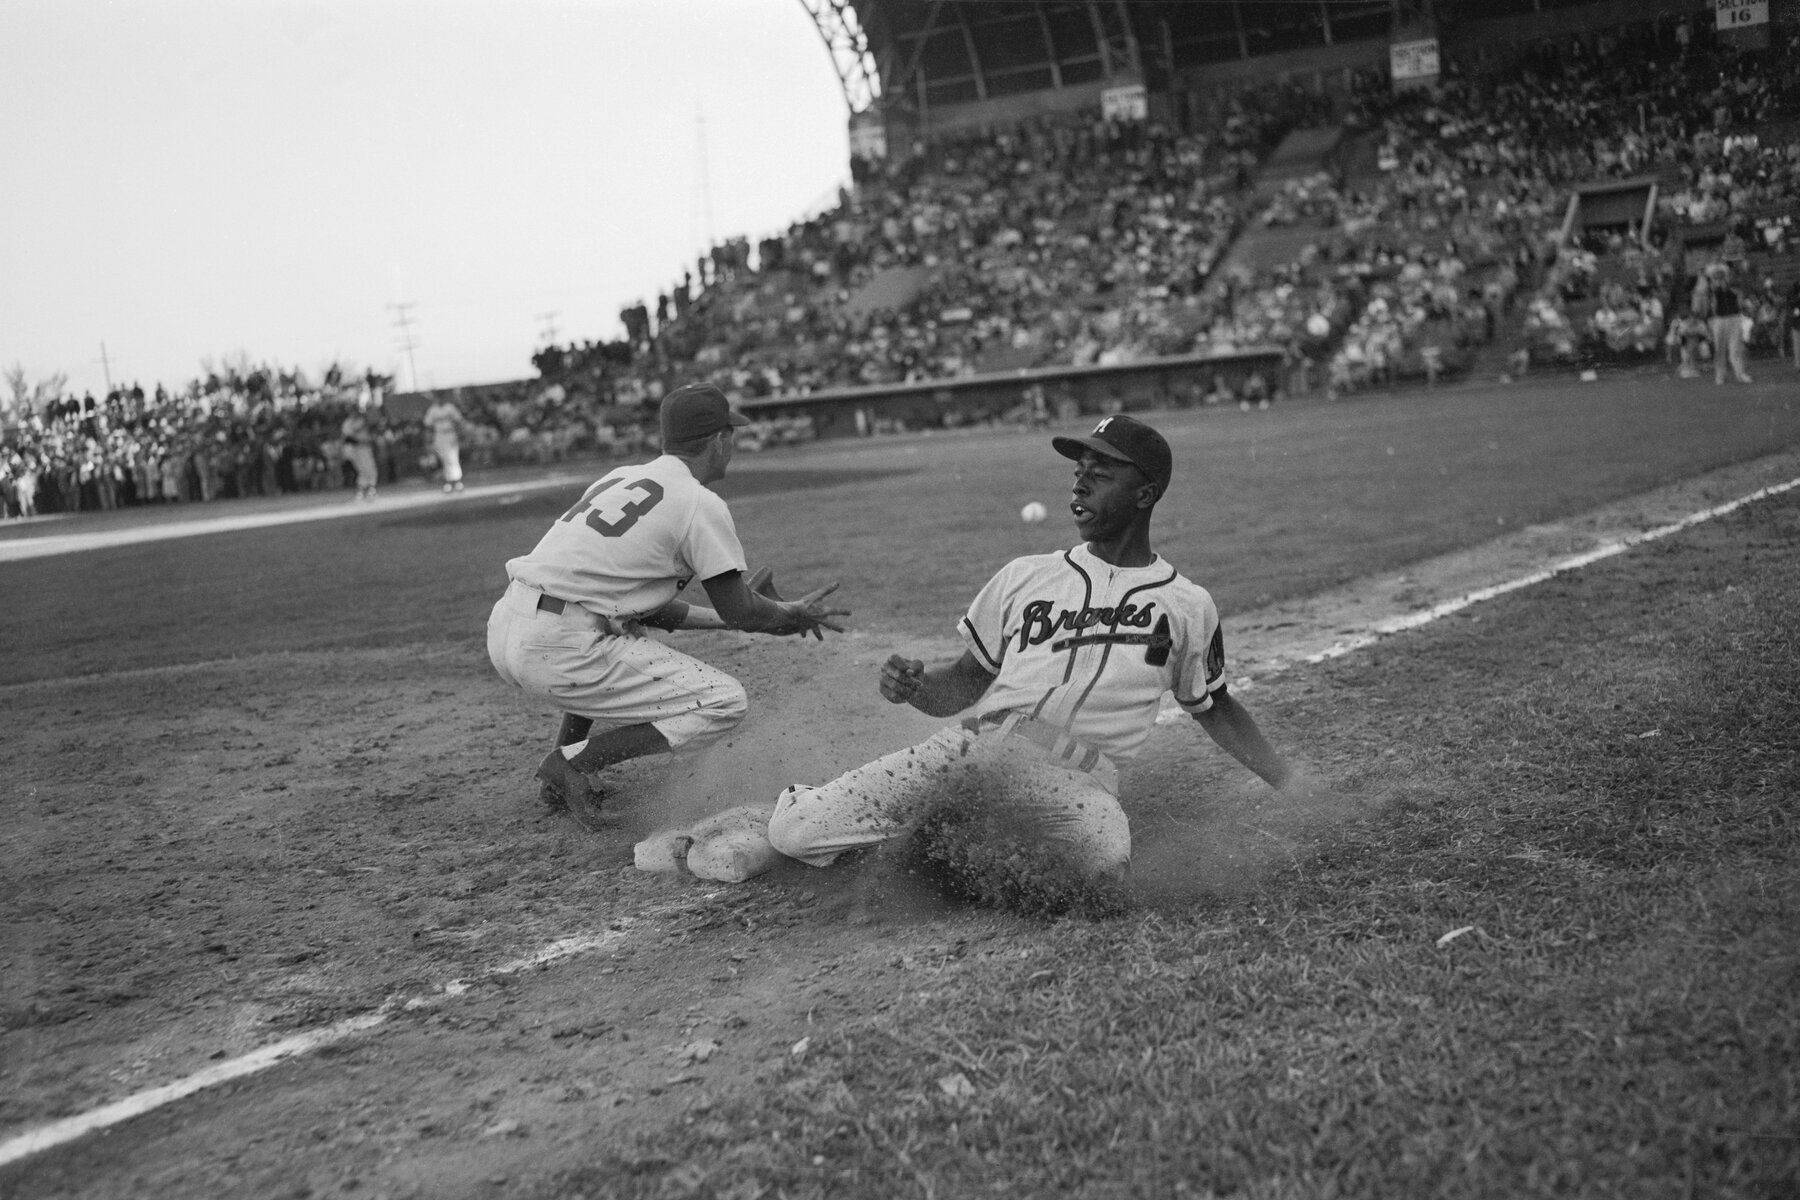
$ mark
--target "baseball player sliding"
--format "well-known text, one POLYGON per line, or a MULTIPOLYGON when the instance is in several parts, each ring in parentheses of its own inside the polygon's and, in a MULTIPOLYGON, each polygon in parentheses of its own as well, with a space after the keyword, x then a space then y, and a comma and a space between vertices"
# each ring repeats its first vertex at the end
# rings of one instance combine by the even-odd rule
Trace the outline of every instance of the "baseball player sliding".
POLYGON ((491 611, 488 627, 488 655, 502 678, 565 711, 558 742, 537 768, 547 803, 568 810, 590 828, 599 824, 600 794, 588 775, 629 759, 673 749, 698 750, 739 724, 747 710, 745 691, 733 677, 643 634, 643 629, 718 629, 822 637, 849 610, 824 606, 836 583, 789 602, 745 580, 746 559, 725 501, 708 487, 723 477, 732 458, 736 427, 747 423, 715 386, 690 384, 668 394, 660 410, 664 454, 646 464, 621 466, 599 479, 552 526, 530 553, 508 561, 509 587, 491 611), (695 577, 700 580, 712 608, 675 597, 695 577))
MULTIPOLYGON (((937 717, 968 714, 918 745, 893 753, 816 787, 796 786, 781 793, 768 825, 768 844, 785 855, 822 867, 844 852, 893 838, 913 829, 946 794, 946 782, 960 772, 980 769, 987 798, 1024 817, 1078 869, 1095 875, 1123 872, 1132 855, 1127 819, 1117 800, 1118 766, 1146 743, 1166 691, 1228 752, 1272 786, 1285 784, 1290 771, 1262 735, 1251 715, 1227 690, 1221 624, 1212 597, 1152 551, 1149 534, 1152 511, 1170 482, 1173 456, 1160 433, 1128 416, 1110 416, 1085 436, 1053 438, 1055 450, 1078 463, 1070 508, 1084 543, 1063 552, 1022 557, 1007 564, 979 593, 958 626, 967 650, 953 662, 928 669, 922 662, 892 655, 880 671, 882 696, 937 717)), ((689 851, 688 868, 701 875, 697 857, 689 851)))

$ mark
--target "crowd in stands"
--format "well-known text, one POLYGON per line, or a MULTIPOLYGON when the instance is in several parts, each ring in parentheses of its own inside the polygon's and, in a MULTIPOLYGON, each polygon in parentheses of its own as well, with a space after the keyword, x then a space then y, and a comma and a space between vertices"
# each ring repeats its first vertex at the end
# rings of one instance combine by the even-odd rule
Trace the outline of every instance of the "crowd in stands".
MULTIPOLYGON (((942 137, 881 162, 859 159, 837 201, 771 237, 722 240, 663 294, 622 310, 623 339, 542 347, 532 358, 537 378, 460 395, 469 462, 554 461, 579 452, 636 455, 652 445, 655 404, 670 384, 705 377, 742 400, 945 379, 1023 367, 1119 365, 1156 357, 1275 349, 1285 367, 1234 390, 1217 377, 1196 386, 1194 401, 1248 405, 1322 385, 1329 395, 1462 369, 1510 321, 1521 339, 1512 365, 1643 360, 1665 353, 1688 374, 1715 356, 1711 291, 1697 287, 1709 263, 1724 266, 1754 354, 1800 347, 1800 199, 1800 38, 1780 29, 1770 49, 1743 53, 1718 43, 1704 21, 1659 20, 1542 45, 1504 73, 1445 76, 1434 89, 1398 92, 1376 77, 1334 101, 1286 84, 1245 93, 1195 129, 1067 115, 942 137), (1290 129, 1330 121, 1344 128, 1350 153, 1321 172, 1260 184, 1263 159, 1290 129), (1654 184, 1649 222, 1566 227, 1574 188, 1606 180, 1654 184), (1243 233, 1299 231, 1291 254, 1256 266, 1224 256, 1243 233)), ((172 391, 134 387, 37 406, 8 428, 0 445, 0 510, 7 514, 197 501, 344 486, 348 476, 337 431, 346 412, 370 411, 386 479, 421 466, 417 424, 382 420, 379 399, 390 381, 335 371, 315 385, 297 373, 243 365, 172 391)), ((743 435, 750 449, 808 439, 809 420, 760 420, 743 435)))
MULTIPOLYGON (((302 374, 263 367, 215 371, 174 393, 159 384, 148 393, 139 384, 114 388, 101 398, 58 396, 38 405, 14 401, 17 418, 0 433, 0 515, 108 510, 131 505, 180 503, 338 488, 349 479, 341 432, 342 421, 352 410, 379 413, 378 399, 392 381, 374 373, 351 374, 333 366, 316 385, 302 374)), ((377 458, 387 479, 397 478, 410 443, 405 431, 385 426, 377 430, 377 458)))
POLYGON ((858 162, 856 188, 843 192, 836 206, 758 243, 754 265, 740 252, 714 265, 712 285, 695 297, 662 303, 672 319, 656 323, 656 348, 622 375, 661 379, 703 375, 745 397, 803 394, 831 388, 949 378, 1010 366, 1109 364, 1193 350, 1196 331, 1209 323, 1198 293, 1243 220, 1254 165, 1283 132, 1315 114, 1319 98, 1296 88, 1271 88, 1236 101, 1207 131, 1182 134, 1161 125, 1086 118, 1037 118, 1009 128, 942 138, 882 164, 858 162))

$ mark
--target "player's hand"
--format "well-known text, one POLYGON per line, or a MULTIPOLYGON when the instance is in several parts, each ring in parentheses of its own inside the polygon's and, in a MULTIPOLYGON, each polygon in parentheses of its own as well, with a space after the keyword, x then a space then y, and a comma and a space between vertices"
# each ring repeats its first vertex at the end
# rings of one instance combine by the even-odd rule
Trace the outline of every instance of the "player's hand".
POLYGON ((890 656, 882 668, 880 683, 881 694, 892 703, 910 703, 923 690, 925 665, 921 660, 903 658, 899 653, 890 656))
POLYGON ((851 615, 849 609, 827 607, 823 602, 825 597, 836 591, 840 584, 834 582, 791 602, 775 601, 789 614, 790 626, 784 633, 799 633, 803 638, 809 634, 822 642, 824 629, 844 632, 843 626, 831 618, 851 615))

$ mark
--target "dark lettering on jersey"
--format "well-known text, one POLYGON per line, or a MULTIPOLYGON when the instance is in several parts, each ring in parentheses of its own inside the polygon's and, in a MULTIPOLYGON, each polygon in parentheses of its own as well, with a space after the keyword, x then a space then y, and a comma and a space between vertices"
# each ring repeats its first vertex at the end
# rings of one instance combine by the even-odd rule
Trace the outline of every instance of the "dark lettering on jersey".
POLYGON ((601 494, 622 483, 620 478, 614 477, 599 482, 592 486, 574 506, 558 519, 562 522, 570 521, 586 509, 585 525, 606 537, 618 537, 625 533, 645 514, 654 508, 664 496, 664 488, 653 479, 645 478, 630 483, 627 487, 642 493, 639 498, 620 505, 617 518, 606 518, 595 505, 601 494))
POLYGON ((1205 682, 1209 682, 1222 676, 1225 669, 1225 652, 1223 639, 1222 626, 1217 626, 1209 644, 1204 662, 1205 682))
POLYGON ((1089 644, 1112 643, 1154 645, 1159 637, 1165 642, 1169 641, 1167 616, 1157 620, 1155 602, 1140 606, 1129 602, 1115 607, 1088 607, 1055 611, 1053 601, 1033 599, 1022 610, 1018 645, 1021 650, 1048 642, 1061 631, 1076 635, 1052 643, 1051 650, 1059 651, 1089 644), (1121 633, 1121 629, 1146 630, 1155 623, 1157 627, 1155 633, 1121 633), (1085 632, 1103 628, 1105 632, 1085 632))
POLYGON ((1159 667, 1167 664, 1173 644, 1168 617, 1164 615, 1158 619, 1155 630, 1150 633, 1106 633, 1079 635, 1057 641, 1051 644, 1052 651, 1072 650, 1085 645, 1102 644, 1146 645, 1145 660, 1147 665, 1159 667))

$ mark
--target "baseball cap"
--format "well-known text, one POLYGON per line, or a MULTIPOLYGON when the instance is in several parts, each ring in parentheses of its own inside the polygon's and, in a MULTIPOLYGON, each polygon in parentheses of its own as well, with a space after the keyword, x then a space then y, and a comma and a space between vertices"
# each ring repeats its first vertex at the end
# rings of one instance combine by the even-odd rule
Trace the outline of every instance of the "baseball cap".
POLYGON ((660 412, 662 439, 664 444, 707 436, 730 426, 743 426, 749 423, 748 419, 732 410, 726 397, 720 389, 710 384, 687 384, 672 391, 661 401, 660 412))
POLYGON ((1166 491, 1172 475, 1172 455, 1168 443, 1158 431, 1130 416, 1114 415, 1103 418, 1088 435, 1054 436, 1052 446, 1065 458, 1079 460, 1084 450, 1091 450, 1104 456, 1131 463, 1156 485, 1159 498, 1166 491))

